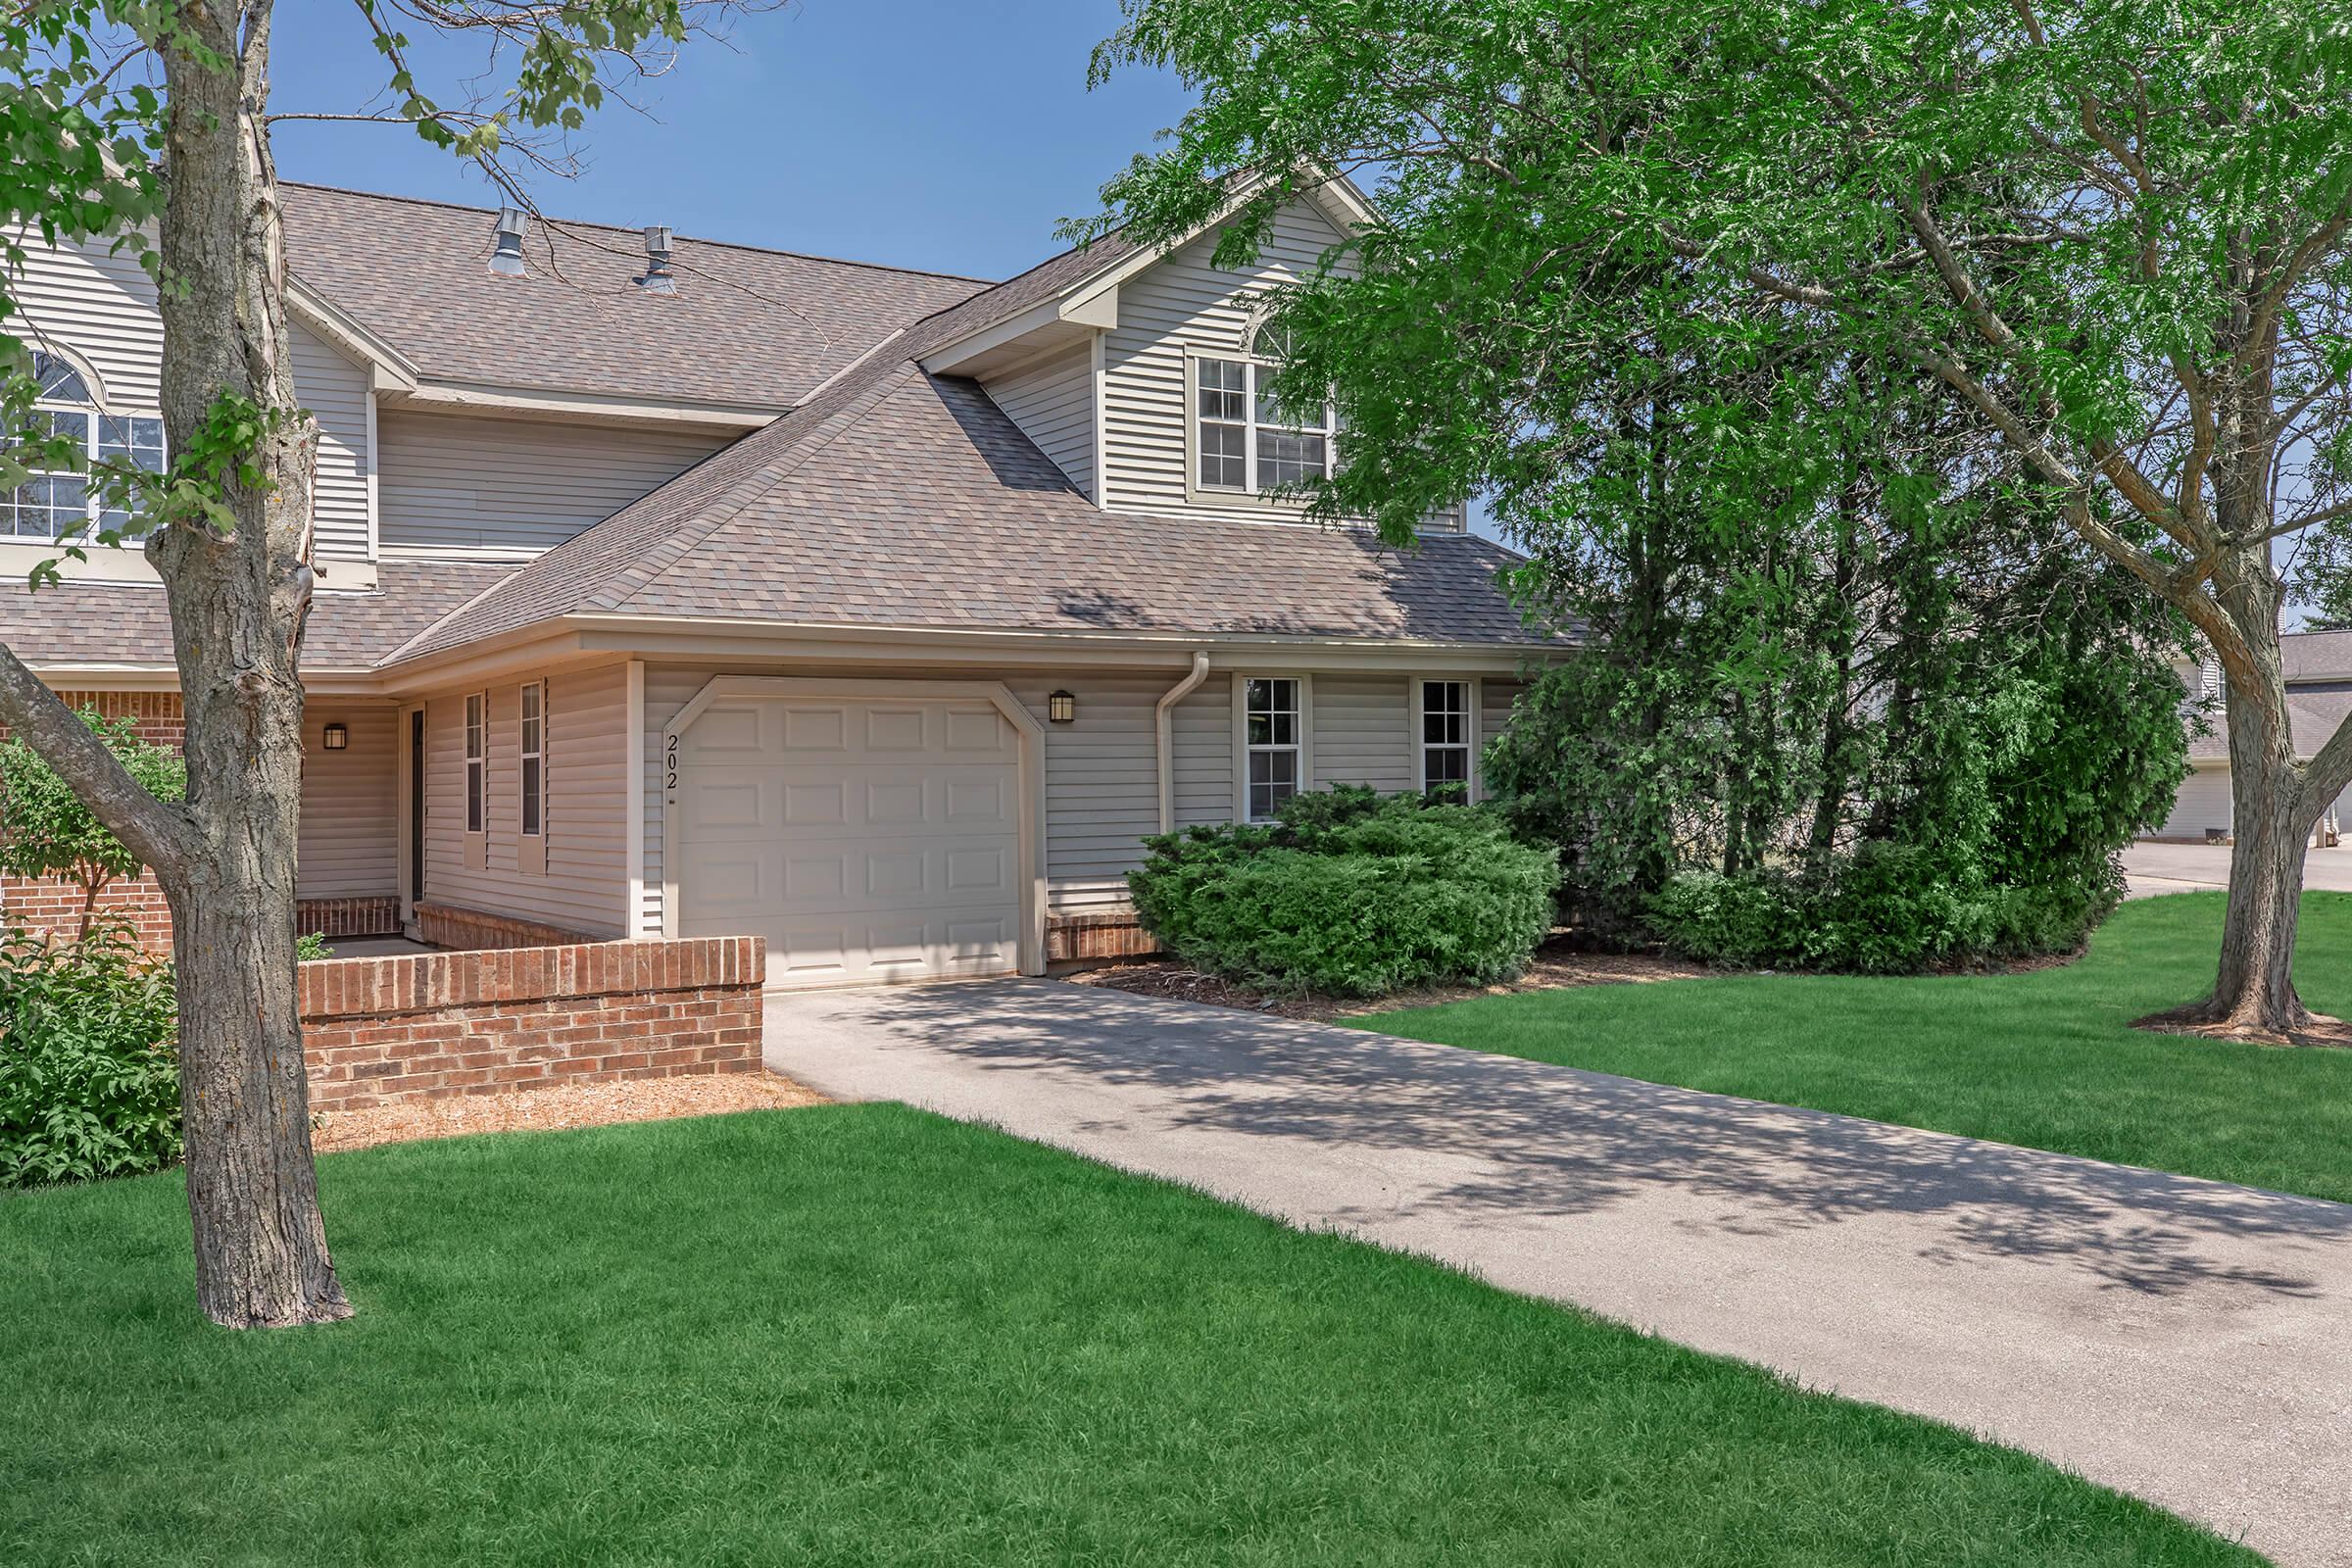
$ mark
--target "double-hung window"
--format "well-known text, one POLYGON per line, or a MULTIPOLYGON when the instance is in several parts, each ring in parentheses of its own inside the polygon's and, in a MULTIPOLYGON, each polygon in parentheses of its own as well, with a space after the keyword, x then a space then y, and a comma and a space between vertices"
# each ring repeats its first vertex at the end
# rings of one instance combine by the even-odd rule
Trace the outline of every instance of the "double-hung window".
POLYGON ((1327 403, 1301 411, 1281 408, 1270 394, 1275 368, 1266 333, 1257 338, 1255 359, 1199 358, 1195 360, 1197 489, 1262 492, 1332 473, 1333 415, 1327 403))
POLYGON ((465 699, 464 746, 466 792, 466 830, 469 835, 485 832, 486 797, 486 737, 487 694, 471 694, 465 699))
POLYGON ((1281 804, 1297 794, 1301 786, 1303 714, 1300 680, 1294 678, 1252 678, 1244 683, 1244 730, 1247 758, 1247 815, 1250 821, 1270 820, 1281 804))
POLYGON ((1421 788, 1426 792, 1452 791, 1467 799, 1471 783, 1472 724, 1472 686, 1466 680, 1425 680, 1418 682, 1417 734, 1421 788))
POLYGON ((545 744, 546 734, 546 682, 535 681, 522 684, 519 693, 518 740, 520 787, 520 833, 527 838, 544 837, 546 798, 545 744))
MULTIPOLYGON (((29 437, 40 441, 59 437, 74 445, 86 465, 95 461, 125 460, 151 472, 164 467, 164 435, 161 417, 110 414, 100 410, 84 376, 59 356, 35 352, 32 363, 37 385, 29 437)), ((120 530, 128 527, 129 514, 119 510, 98 511, 87 472, 51 466, 46 455, 29 454, 31 471, 20 485, 0 492, 0 536, 73 541, 86 537, 93 529, 120 530)))

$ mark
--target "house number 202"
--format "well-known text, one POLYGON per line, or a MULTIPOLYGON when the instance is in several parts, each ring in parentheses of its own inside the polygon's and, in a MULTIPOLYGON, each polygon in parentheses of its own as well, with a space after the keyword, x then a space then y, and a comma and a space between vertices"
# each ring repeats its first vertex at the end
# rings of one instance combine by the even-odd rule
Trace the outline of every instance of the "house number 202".
POLYGON ((678 777, 677 765, 679 739, 673 734, 665 738, 664 776, 664 792, 674 791, 677 787, 678 777))

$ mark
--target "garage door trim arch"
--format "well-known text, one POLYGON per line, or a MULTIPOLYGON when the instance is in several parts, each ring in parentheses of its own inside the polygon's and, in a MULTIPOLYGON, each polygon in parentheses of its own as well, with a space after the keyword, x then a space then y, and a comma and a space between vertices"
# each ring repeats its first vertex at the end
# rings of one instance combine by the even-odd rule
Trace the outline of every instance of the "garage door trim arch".
POLYGON ((662 802, 662 932, 676 937, 681 905, 676 881, 680 836, 675 760, 680 740, 712 704, 730 698, 808 698, 915 703, 952 699, 987 701, 1011 724, 1018 738, 1017 776, 1024 807, 1019 815, 1020 906, 1019 971, 1030 976, 1044 973, 1046 906, 1044 759, 1045 729, 1002 682, 941 680, 843 679, 724 675, 710 678, 665 724, 656 761, 662 802))

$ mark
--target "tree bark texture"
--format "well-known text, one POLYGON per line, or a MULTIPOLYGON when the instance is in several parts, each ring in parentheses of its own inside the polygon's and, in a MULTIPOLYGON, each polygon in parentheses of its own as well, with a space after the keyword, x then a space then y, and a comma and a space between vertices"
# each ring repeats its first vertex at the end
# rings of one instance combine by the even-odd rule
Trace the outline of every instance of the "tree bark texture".
POLYGON ((295 975, 295 878, 304 696, 296 664, 310 599, 316 424, 300 412, 291 376, 280 218, 265 122, 270 15, 268 3, 215 6, 192 0, 181 11, 192 37, 166 45, 168 199, 161 224, 164 420, 172 452, 194 451, 210 411, 223 392, 249 398, 270 419, 253 459, 261 483, 228 483, 233 531, 180 521, 153 535, 147 549, 166 584, 186 718, 186 853, 157 869, 173 916, 187 1179, 200 1304, 216 1322, 237 1327, 293 1325, 343 1318, 351 1312, 329 1257, 317 1196, 295 975))

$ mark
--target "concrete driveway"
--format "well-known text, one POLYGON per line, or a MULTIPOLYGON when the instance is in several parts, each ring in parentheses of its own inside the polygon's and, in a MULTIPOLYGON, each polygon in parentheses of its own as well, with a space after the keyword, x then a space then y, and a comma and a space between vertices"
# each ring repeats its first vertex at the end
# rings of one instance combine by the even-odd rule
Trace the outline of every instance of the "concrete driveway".
MULTIPOLYGON (((2123 860, 2128 882, 2128 897, 2137 898, 2166 893, 2227 890, 2230 852, 2227 846, 2134 843, 2124 852, 2123 860)), ((2307 889, 2352 893, 2352 843, 2341 847, 2307 851, 2305 868, 2307 889)))
POLYGON ((1778 1368, 1815 1387, 1918 1412, 2022 1446, 2249 1542, 2281 1563, 2352 1565, 2352 1208, 1324 1026, 1033 980, 803 995, 770 1000, 765 1040, 769 1065, 840 1098, 893 1098, 1193 1186, 1289 1221, 1441 1258, 1507 1289, 1574 1303, 1695 1347, 1778 1368))

